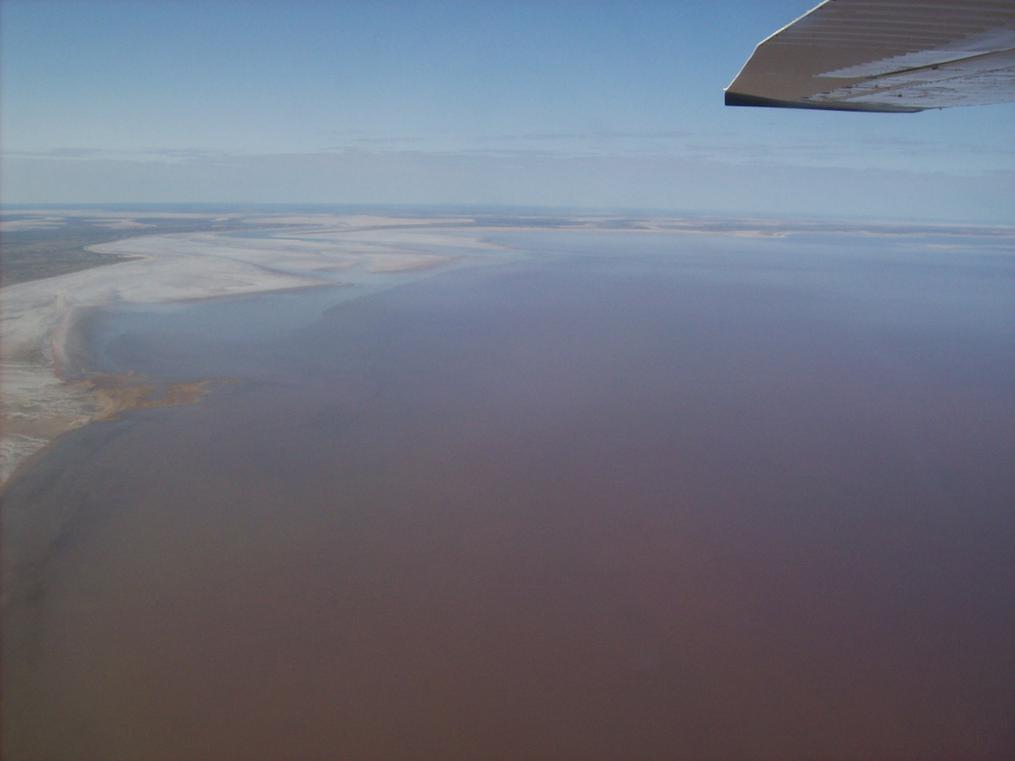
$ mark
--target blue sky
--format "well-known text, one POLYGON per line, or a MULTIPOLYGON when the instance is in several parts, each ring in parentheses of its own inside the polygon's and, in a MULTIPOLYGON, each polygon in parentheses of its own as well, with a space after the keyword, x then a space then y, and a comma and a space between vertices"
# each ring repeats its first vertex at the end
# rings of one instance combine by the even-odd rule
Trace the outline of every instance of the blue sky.
POLYGON ((721 93, 759 40, 810 7, 809 0, 754 2, 328 2, 19 2, 2 3, 0 135, 3 202, 268 202, 547 205, 964 220, 1015 222, 1015 106, 1007 105, 896 115, 725 108, 721 93))

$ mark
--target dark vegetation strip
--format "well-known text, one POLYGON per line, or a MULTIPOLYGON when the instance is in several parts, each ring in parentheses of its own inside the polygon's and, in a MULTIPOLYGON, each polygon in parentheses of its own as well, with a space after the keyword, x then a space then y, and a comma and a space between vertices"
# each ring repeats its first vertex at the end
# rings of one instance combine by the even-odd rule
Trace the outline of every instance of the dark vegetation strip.
POLYGON ((95 267, 134 259, 139 257, 96 252, 87 250, 91 246, 143 235, 207 231, 222 231, 236 227, 235 221, 231 225, 224 221, 202 220, 169 220, 157 218, 139 218, 135 220, 151 226, 126 230, 112 230, 100 227, 91 222, 68 219, 58 227, 5 231, 0 236, 0 286, 46 278, 95 267))

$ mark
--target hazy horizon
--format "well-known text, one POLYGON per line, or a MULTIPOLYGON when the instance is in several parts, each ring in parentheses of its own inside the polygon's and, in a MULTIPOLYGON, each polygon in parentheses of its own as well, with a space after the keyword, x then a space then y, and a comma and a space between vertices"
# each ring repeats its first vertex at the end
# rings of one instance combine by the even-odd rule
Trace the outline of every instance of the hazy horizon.
POLYGON ((574 4, 456 3, 304 4, 288 9, 269 2, 213 3, 200 9, 173 3, 98 2, 79 4, 12 1, 0 7, 2 196, 6 203, 223 202, 487 205, 686 210, 697 212, 873 216, 1015 223, 1015 104, 908 114, 851 114, 723 107, 722 92, 759 40, 810 8, 812 0, 694 5, 657 2, 574 4))
POLYGON ((930 216, 863 213, 778 212, 741 209, 729 210, 674 208, 501 204, 428 203, 349 203, 307 202, 168 201, 136 202, 127 201, 85 202, 55 200, 43 202, 0 202, 0 214, 15 215, 35 211, 96 211, 139 212, 150 211, 239 212, 248 211, 262 213, 281 211, 396 214, 409 212, 438 215, 455 213, 483 215, 500 213, 534 217, 550 215, 613 216, 630 218, 655 217, 732 221, 754 220, 787 223, 871 224, 880 225, 903 224, 928 227, 946 227, 965 226, 1007 228, 1015 226, 1015 219, 963 218, 944 219, 930 216))

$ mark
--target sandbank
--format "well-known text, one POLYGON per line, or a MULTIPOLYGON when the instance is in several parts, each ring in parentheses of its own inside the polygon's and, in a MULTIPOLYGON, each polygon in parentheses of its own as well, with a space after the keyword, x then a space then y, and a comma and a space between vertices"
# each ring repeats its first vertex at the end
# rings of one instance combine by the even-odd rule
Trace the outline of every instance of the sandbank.
MULTIPOLYGON (((0 486, 8 480, 19 464, 67 430, 134 408, 196 401, 206 389, 203 385, 155 392, 140 379, 95 379, 76 339, 83 317, 92 310, 119 305, 177 302, 346 283, 355 285, 376 283, 378 278, 422 276, 462 258, 466 251, 496 248, 458 230, 436 230, 434 224, 461 224, 461 220, 326 215, 249 216, 253 235, 206 232, 144 235, 88 247, 90 251, 136 257, 124 262, 2 287, 0 304, 0 486), (413 230, 426 222, 426 231, 413 230)), ((88 210, 87 216, 108 218, 110 223, 127 230, 138 214, 106 213, 88 210)), ((60 215, 49 210, 47 223, 60 215)))

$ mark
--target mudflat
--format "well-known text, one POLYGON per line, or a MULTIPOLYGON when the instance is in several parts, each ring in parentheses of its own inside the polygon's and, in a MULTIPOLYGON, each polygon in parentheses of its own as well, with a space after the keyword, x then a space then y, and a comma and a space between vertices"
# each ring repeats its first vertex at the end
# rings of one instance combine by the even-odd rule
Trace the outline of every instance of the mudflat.
POLYGON ((78 360, 79 327, 92 311, 116 304, 157 304, 336 284, 381 287, 452 263, 470 250, 485 248, 474 237, 440 228, 462 222, 457 218, 429 218, 425 235, 413 234, 422 220, 398 217, 257 214, 140 213, 52 210, 5 219, 4 246, 5 272, 16 276, 4 283, 0 311, 0 485, 10 477, 20 463, 61 434, 102 416, 107 401, 90 392, 98 388, 78 360), (32 266, 20 267, 18 253, 27 243, 9 240, 15 235, 34 235, 37 250, 28 260, 32 266), (143 233, 80 248, 81 242, 113 231, 143 233), (439 243, 446 253, 437 256, 424 249, 439 243))

